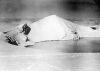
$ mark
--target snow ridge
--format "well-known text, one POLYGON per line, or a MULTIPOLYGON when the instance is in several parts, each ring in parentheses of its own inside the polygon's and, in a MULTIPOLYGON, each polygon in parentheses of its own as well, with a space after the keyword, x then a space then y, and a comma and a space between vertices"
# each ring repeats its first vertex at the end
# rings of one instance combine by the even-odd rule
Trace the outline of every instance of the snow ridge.
POLYGON ((40 20, 33 23, 29 22, 25 22, 18 26, 12 30, 5 32, 5 33, 3 32, 4 35, 7 39, 7 35, 8 37, 10 42, 14 45, 14 41, 17 41, 16 45, 17 44, 19 46, 27 46, 25 47, 33 45, 37 42, 45 41, 58 40, 71 40, 75 39, 75 40, 80 38, 81 37, 100 37, 100 29, 96 29, 96 27, 87 26, 79 25, 73 23, 62 18, 55 15, 51 15, 51 16, 46 17, 40 20), (28 34, 25 34, 26 33, 28 34))

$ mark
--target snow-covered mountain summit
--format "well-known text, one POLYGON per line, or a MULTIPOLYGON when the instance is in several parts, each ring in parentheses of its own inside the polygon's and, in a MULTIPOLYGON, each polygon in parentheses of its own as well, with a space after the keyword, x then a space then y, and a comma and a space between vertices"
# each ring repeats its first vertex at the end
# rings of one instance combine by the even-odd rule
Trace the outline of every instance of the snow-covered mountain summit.
POLYGON ((72 32, 73 28, 73 25, 75 25, 71 22, 59 17, 55 15, 51 15, 51 16, 46 17, 38 21, 33 23, 31 26, 32 29, 31 30, 28 36, 31 37, 32 41, 35 42, 43 41, 48 40, 69 40, 74 38, 74 36, 72 32))
POLYGON ((31 22, 25 21, 27 22, 22 22, 22 24, 9 31, 5 32, 3 32, 3 36, 5 37, 7 42, 14 45, 27 46, 34 45, 34 43, 44 41, 59 40, 66 40, 79 39, 79 37, 100 37, 100 29, 95 29, 98 27, 88 26, 78 25, 62 18, 55 15, 51 15, 51 16, 46 17, 40 20, 33 23, 31 22))
POLYGON ((21 45, 19 44, 25 45, 23 44, 27 45, 27 43, 30 44, 30 43, 33 44, 36 42, 46 41, 51 40, 69 40, 74 38, 74 34, 72 33, 73 25, 75 25, 71 22, 61 18, 55 15, 51 15, 51 16, 46 17, 40 20, 33 23, 29 23, 25 22, 25 23, 18 26, 12 30, 5 32, 4 33, 4 34, 7 39, 7 41, 11 43, 11 45, 14 41, 15 45, 21 45))

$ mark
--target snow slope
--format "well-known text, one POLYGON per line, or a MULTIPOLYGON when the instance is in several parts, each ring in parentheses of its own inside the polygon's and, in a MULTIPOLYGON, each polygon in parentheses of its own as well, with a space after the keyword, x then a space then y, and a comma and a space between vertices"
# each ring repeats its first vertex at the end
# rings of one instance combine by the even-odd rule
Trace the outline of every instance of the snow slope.
POLYGON ((93 26, 87 26, 82 25, 78 25, 78 28, 76 30, 78 33, 79 37, 84 37, 82 38, 91 37, 100 37, 100 28, 96 27, 98 26, 94 26, 92 27, 98 28, 96 29, 92 29, 91 27, 93 26))
POLYGON ((72 22, 65 20, 55 15, 51 15, 51 16, 46 17, 43 19, 36 22, 32 23, 31 28, 32 28, 28 36, 33 42, 37 42, 49 40, 69 40, 74 38, 74 34, 72 33, 73 29, 73 25, 74 25, 72 22))
POLYGON ((40 20, 33 23, 31 22, 25 21, 20 23, 22 23, 22 24, 18 26, 13 29, 12 29, 4 35, 10 36, 13 39, 11 40, 16 40, 19 44, 17 45, 25 46, 29 45, 33 45, 37 42, 47 41, 56 40, 69 40, 76 39, 80 37, 86 38, 87 37, 100 37, 100 28, 96 26, 94 27, 98 29, 96 29, 90 28, 95 26, 87 26, 75 24, 71 22, 59 17, 55 15, 51 15, 49 16, 44 18, 40 20), (29 34, 26 35, 25 32, 28 32, 29 31, 29 34), (26 28, 25 24, 27 24, 27 28, 26 28), (28 29, 31 28, 30 32, 28 29), (24 32, 23 29, 23 25, 24 27, 24 32), (28 41, 25 40, 29 39, 28 40, 28 41))

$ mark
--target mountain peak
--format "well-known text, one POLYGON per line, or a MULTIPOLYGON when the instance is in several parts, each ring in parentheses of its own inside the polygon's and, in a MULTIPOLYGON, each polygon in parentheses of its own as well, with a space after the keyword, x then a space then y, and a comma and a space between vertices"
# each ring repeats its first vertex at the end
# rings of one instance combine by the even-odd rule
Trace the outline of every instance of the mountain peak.
POLYGON ((46 17, 44 18, 57 18, 59 16, 55 15, 51 15, 46 17))

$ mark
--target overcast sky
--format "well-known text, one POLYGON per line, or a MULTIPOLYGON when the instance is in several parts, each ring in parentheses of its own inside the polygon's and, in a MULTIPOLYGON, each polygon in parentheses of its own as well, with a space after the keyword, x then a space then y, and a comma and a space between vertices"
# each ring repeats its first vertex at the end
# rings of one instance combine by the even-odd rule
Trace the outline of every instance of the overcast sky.
POLYGON ((46 16, 54 14, 60 16, 64 18, 86 18, 84 19, 89 18, 94 18, 99 17, 98 11, 98 7, 97 6, 93 0, 0 0, 1 1, 0 4, 0 17, 11 17, 15 18, 13 17, 28 18, 33 18, 37 19, 38 18, 42 18, 46 16))

